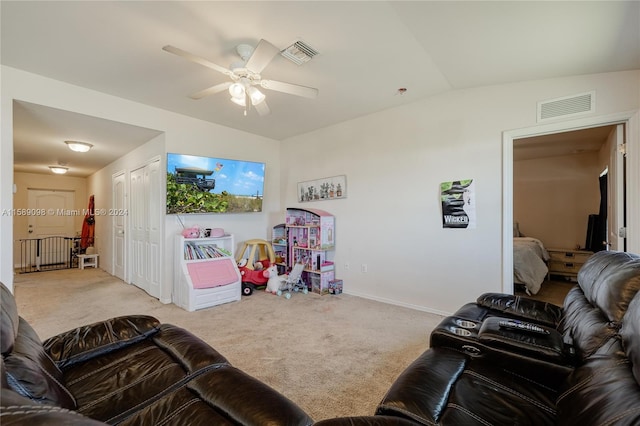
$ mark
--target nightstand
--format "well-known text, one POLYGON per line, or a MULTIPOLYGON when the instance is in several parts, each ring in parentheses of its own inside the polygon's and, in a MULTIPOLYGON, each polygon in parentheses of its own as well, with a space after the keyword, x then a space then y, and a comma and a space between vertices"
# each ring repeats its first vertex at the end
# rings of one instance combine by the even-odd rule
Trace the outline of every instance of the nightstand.
POLYGON ((578 272, 582 266, 594 253, 590 251, 570 249, 552 248, 548 248, 547 250, 550 256, 549 266, 549 276, 554 275, 562 276, 577 280, 577 276, 578 272))

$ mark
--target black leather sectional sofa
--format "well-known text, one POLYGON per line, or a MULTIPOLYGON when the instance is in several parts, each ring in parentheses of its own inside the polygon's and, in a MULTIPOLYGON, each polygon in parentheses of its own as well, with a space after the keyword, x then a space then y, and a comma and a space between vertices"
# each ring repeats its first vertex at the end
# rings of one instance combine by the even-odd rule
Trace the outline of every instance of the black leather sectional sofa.
POLYGON ((265 384, 235 368, 217 351, 186 330, 167 324, 160 324, 155 318, 147 316, 128 316, 80 327, 41 342, 34 330, 19 316, 13 295, 2 284, 1 295, 1 319, 2 383, 0 424, 41 425, 73 424, 166 425, 284 425, 299 426, 312 424, 312 419, 294 403, 265 384))
MULTIPOLYGON (((593 256, 580 271, 577 285, 570 292, 561 307, 521 297, 494 293, 481 295, 476 302, 464 305, 432 331, 430 347, 397 378, 372 415, 319 420, 316 426, 501 425, 623 426, 640 425, 640 256, 619 252, 600 252, 593 256), (536 331, 505 328, 504 320, 517 320, 540 328, 536 331)), ((90 424, 193 425, 307 425, 313 421, 293 403, 265 385, 232 367, 220 354, 187 331, 144 316, 118 318, 67 332, 41 343, 29 325, 18 317, 12 295, 2 286, 2 387, 0 420, 1 424, 90 424), (246 399, 260 402, 246 405, 246 399)))
POLYGON ((569 292, 562 307, 512 295, 498 294, 483 294, 476 302, 464 305, 452 316, 444 319, 431 335, 430 348, 411 364, 398 378, 381 401, 374 416, 324 420, 318 425, 403 425, 399 421, 422 425, 486 425, 639 426, 640 420, 640 257, 629 253, 613 252, 598 252, 579 271, 578 284, 569 292), (514 319, 537 325, 548 333, 541 334, 500 327, 500 321, 514 319))

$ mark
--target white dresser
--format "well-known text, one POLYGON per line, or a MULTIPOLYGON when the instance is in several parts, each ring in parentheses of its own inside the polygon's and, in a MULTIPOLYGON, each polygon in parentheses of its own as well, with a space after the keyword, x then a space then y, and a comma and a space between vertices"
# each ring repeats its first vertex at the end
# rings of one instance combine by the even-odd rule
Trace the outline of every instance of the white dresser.
POLYGON ((576 280, 578 272, 582 266, 594 253, 590 251, 573 249, 553 248, 548 248, 547 250, 550 256, 549 267, 549 276, 554 275, 567 277, 576 280))

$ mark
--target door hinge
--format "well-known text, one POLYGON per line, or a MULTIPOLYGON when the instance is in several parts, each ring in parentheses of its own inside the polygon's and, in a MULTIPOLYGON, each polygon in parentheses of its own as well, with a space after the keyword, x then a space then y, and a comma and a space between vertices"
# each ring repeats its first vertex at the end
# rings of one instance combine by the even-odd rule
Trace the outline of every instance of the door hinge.
POLYGON ((627 153, 626 148, 626 143, 621 143, 623 144, 618 145, 618 152, 624 156, 626 156, 627 153))
POLYGON ((623 238, 627 238, 627 231, 626 227, 620 227, 618 231, 618 237, 623 238))

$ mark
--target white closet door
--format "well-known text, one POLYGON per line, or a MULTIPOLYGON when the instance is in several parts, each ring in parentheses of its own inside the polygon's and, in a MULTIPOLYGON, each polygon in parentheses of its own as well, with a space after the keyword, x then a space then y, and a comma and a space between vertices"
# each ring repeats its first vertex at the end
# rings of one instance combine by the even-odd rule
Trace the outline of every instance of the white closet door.
POLYGON ((152 296, 159 298, 161 293, 160 285, 161 281, 161 252, 160 248, 161 234, 161 214, 160 161, 158 160, 131 172, 130 183, 131 200, 130 198, 131 239, 132 283, 139 287, 152 296))
MULTIPOLYGON (((125 234, 126 232, 126 224, 127 214, 114 214, 112 219, 113 225, 113 275, 125 281, 126 265, 127 255, 125 234)), ((113 176, 112 180, 113 200, 113 206, 116 212, 123 212, 127 209, 125 183, 125 174, 121 173, 113 176)))
POLYGON ((160 298, 161 292, 161 239, 162 234, 161 229, 162 211, 163 207, 161 202, 162 198, 161 187, 161 179, 160 160, 150 163, 146 168, 145 175, 149 195, 148 200, 147 222, 148 242, 148 280, 150 288, 150 294, 156 297, 160 298))

